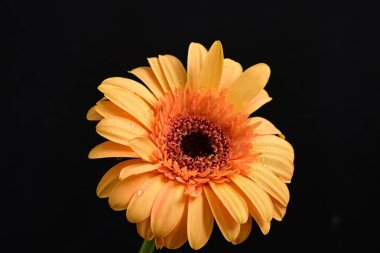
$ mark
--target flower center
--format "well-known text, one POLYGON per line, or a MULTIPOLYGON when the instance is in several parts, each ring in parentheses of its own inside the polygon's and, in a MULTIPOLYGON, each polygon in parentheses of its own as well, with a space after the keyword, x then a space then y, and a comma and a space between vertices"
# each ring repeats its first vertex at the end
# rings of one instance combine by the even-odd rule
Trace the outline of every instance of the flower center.
POLYGON ((181 145, 183 153, 183 154, 193 158, 200 157, 205 157, 213 153, 211 146, 210 140, 207 135, 206 135, 200 131, 196 132, 191 132, 190 134, 183 136, 181 145))
POLYGON ((223 167, 229 159, 231 147, 231 141, 227 134, 223 132, 223 130, 214 123, 201 116, 181 116, 174 119, 171 127, 168 132, 166 140, 166 147, 168 158, 177 162, 180 168, 185 167, 186 166, 188 170, 195 170, 201 172, 208 169, 212 170, 214 169, 223 167))

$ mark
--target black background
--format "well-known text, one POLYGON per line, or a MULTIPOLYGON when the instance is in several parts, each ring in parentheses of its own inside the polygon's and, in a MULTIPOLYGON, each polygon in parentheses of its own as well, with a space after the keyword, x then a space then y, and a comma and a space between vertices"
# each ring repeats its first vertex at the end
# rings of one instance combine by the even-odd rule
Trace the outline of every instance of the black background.
MULTIPOLYGON (((375 173, 379 168, 378 155, 379 125, 379 88, 378 21, 378 9, 362 1, 323 2, 319 1, 248 1, 209 2, 179 1, 169 3, 162 1, 125 1, 83 1, 72 3, 65 1, 3 1, 1 9, 3 46, 1 78, 3 113, 1 183, 2 190, 1 209, 2 214, 1 237, 4 252, 32 252, 47 249, 52 252, 137 252, 141 242, 134 225, 127 222, 123 212, 111 211, 107 202, 96 197, 95 190, 98 182, 107 169, 118 161, 112 159, 98 160, 87 160, 88 151, 103 140, 95 133, 95 124, 85 120, 86 111, 102 96, 96 88, 103 79, 112 76, 130 77, 127 71, 147 64, 146 58, 170 52, 186 63, 187 48, 190 42, 197 41, 208 47, 217 39, 222 41, 226 57, 239 61, 245 69, 258 62, 266 62, 271 66, 272 74, 267 89, 273 100, 255 114, 268 118, 284 133, 296 149, 295 172, 290 188, 291 199, 285 219, 281 222, 274 221, 269 235, 263 237, 256 226, 247 241, 235 247, 225 241, 216 227, 209 242, 200 252, 213 252, 217 249, 232 252, 344 252, 350 249, 374 252, 378 243, 379 180, 375 173)), ((187 244, 177 252, 193 252, 187 244)))

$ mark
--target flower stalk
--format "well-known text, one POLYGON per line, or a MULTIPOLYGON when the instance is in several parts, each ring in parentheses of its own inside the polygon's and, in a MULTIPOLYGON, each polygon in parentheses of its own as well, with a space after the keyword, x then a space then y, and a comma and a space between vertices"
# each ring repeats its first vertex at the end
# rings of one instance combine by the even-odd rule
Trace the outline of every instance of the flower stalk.
POLYGON ((155 243, 154 239, 152 240, 144 240, 141 246, 139 253, 152 253, 154 250, 155 243))

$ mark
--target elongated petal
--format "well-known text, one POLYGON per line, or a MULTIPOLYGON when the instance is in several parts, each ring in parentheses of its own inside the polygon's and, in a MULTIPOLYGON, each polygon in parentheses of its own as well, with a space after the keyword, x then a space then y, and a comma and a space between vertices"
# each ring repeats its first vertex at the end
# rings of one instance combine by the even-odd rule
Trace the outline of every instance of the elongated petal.
POLYGON ((173 92, 177 89, 183 89, 185 86, 187 77, 186 76, 186 71, 184 67, 180 61, 175 57, 171 55, 160 55, 159 57, 159 61, 161 65, 167 81, 168 81, 171 91, 173 92))
POLYGON ((250 173, 249 176, 252 180, 256 182, 270 195, 280 203, 285 206, 288 204, 290 195, 289 196, 289 191, 285 183, 270 171, 271 170, 258 168, 253 165, 253 168, 250 173))
POLYGON ((213 222, 214 224, 212 213, 206 197, 203 193, 199 196, 194 198, 193 197, 189 198, 188 206, 187 229, 187 233, 190 246, 195 250, 199 249, 205 245, 209 239, 213 228, 213 222))
POLYGON ((230 185, 226 183, 222 184, 221 184, 210 182, 210 185, 212 189, 231 215, 235 220, 237 223, 242 224, 246 222, 248 218, 248 208, 246 203, 243 197, 230 185))
POLYGON ((164 246, 170 249, 177 249, 183 245, 187 240, 187 232, 186 234, 187 228, 186 230, 187 224, 187 209, 186 205, 181 218, 177 225, 167 236, 163 237, 164 246))
POLYGON ((112 101, 116 105, 124 110, 140 121, 143 125, 147 127, 147 129, 151 129, 151 124, 153 119, 154 113, 147 103, 141 98, 135 94, 128 91, 118 88, 112 87, 108 85, 101 85, 97 88, 104 93, 106 97, 112 101))
POLYGON ((269 121, 261 117, 254 117, 249 119, 249 125, 253 125, 255 126, 254 131, 255 134, 262 135, 276 135, 283 136, 283 134, 269 121))
POLYGON ((207 51, 205 47, 198 43, 191 43, 189 47, 188 53, 187 70, 187 81, 190 88, 194 91, 198 90, 200 86, 199 85, 199 78, 202 67, 207 55, 207 51))
POLYGON ((265 235, 269 232, 270 224, 273 214, 273 206, 270 198, 267 194, 261 187, 251 180, 243 176, 239 175, 234 175, 231 179, 241 191, 246 200, 250 214, 252 215, 262 231, 265 235))
POLYGON ((155 106, 155 105, 157 101, 156 97, 144 86, 141 84, 131 79, 119 77, 114 77, 106 79, 102 83, 102 85, 109 85, 109 86, 118 88, 123 89, 127 91, 132 92, 139 96, 149 103, 150 105, 155 106))
POLYGON ((148 138, 144 137, 137 137, 130 140, 129 141, 129 145, 132 149, 132 150, 138 154, 145 160, 150 162, 154 162, 157 160, 155 156, 155 153, 157 149, 156 145, 150 140, 148 138))
POLYGON ((163 175, 159 175, 154 177, 147 181, 143 182, 137 190, 129 203, 126 214, 128 221, 135 223, 140 222, 146 219, 150 216, 153 204, 156 197, 159 192, 164 185, 166 180, 163 175))
POLYGON ((147 86, 153 93, 158 99, 162 98, 164 94, 163 90, 159 82, 155 76, 153 70, 149 67, 139 67, 129 71, 131 73, 137 77, 143 82, 147 85, 147 86))
POLYGON ((165 94, 166 93, 171 91, 170 86, 166 78, 163 70, 158 58, 154 57, 150 58, 148 58, 148 61, 152 69, 155 76, 159 82, 161 87, 165 94))
POLYGON ((110 207, 114 210, 118 211, 127 209, 127 207, 132 197, 141 185, 155 176, 155 174, 147 173, 143 173, 145 174, 141 174, 134 176, 132 176, 118 182, 118 183, 113 190, 110 195, 108 200, 110 207))
POLYGON ((148 217, 148 218, 141 222, 139 222, 136 224, 138 233, 140 236, 146 240, 151 240, 155 237, 154 236, 151 229, 150 222, 150 217, 148 217))
POLYGON ((129 166, 127 166, 120 171, 119 177, 120 179, 124 179, 133 175, 136 175, 148 172, 153 171, 160 167, 160 164, 156 163, 152 163, 141 160, 141 162, 136 164, 132 164, 129 166))
POLYGON ((245 114, 249 115, 256 111, 257 110, 262 106, 267 103, 271 101, 272 99, 265 90, 261 90, 254 99, 251 100, 242 110, 245 114))
POLYGON ((227 241, 232 241, 236 240, 239 234, 240 230, 240 225, 236 222, 224 205, 219 199, 214 192, 209 186, 204 186, 203 189, 207 198, 209 204, 216 221, 221 232, 227 241))
POLYGON ((128 146, 129 146, 129 140, 147 134, 147 131, 134 122, 125 118, 117 117, 119 118, 106 118, 100 121, 96 127, 96 131, 102 136, 114 142, 128 146))
POLYGON ((243 71, 242 66, 237 62, 230 59, 224 59, 223 67, 223 71, 222 75, 219 89, 222 89, 230 87, 237 79, 242 73, 243 71))
POLYGON ((86 116, 87 120, 92 121, 98 121, 103 119, 103 116, 98 113, 95 109, 95 106, 91 108, 90 109, 87 114, 86 116))
POLYGON ((224 60, 222 44, 218 41, 214 42, 209 51, 202 67, 200 74, 199 81, 200 85, 200 89, 205 90, 205 89, 216 90, 218 89, 222 75, 223 69, 223 60, 224 60))
POLYGON ((164 245, 162 238, 155 237, 156 250, 157 249, 162 249, 164 245))
POLYGON ((254 99, 259 92, 264 89, 265 86, 268 81, 270 73, 270 68, 265 63, 261 63, 253 66, 244 71, 236 81, 230 86, 229 91, 227 96, 230 101, 234 104, 237 110, 241 109, 245 106, 253 99, 254 99))
POLYGON ((274 212, 273 216, 276 220, 281 221, 285 215, 286 211, 286 206, 284 206, 277 201, 277 200, 272 197, 271 198, 274 208, 274 212))
POLYGON ((266 135, 262 136, 256 136, 253 140, 253 148, 254 152, 269 152, 281 154, 287 157, 292 161, 293 161, 294 157, 294 150, 292 146, 285 140, 276 136, 272 135, 266 135))
POLYGON ((250 216, 248 220, 246 223, 240 225, 240 231, 238 237, 233 241, 231 242, 235 245, 239 244, 246 240, 248 237, 251 231, 252 225, 252 219, 250 216))
POLYGON ((109 170, 107 172, 102 178, 97 187, 97 195, 101 198, 107 198, 118 183, 120 181, 119 178, 119 174, 122 169, 126 166, 130 164, 137 163, 142 160, 138 159, 134 159, 122 162, 121 162, 114 166, 109 170))
POLYGON ((90 152, 88 156, 91 159, 103 158, 112 157, 129 157, 134 158, 139 157, 139 155, 133 151, 130 147, 123 145, 110 141, 106 141, 94 147, 90 152))
POLYGON ((254 163, 254 167, 261 170, 270 170, 276 175, 283 181, 286 183, 290 183, 291 181, 292 175, 293 177, 294 166, 290 159, 283 154, 281 154, 273 152, 265 151, 267 152, 262 151, 256 158, 255 162, 254 163))
POLYGON ((161 190, 157 196, 154 203, 151 215, 151 223, 153 234, 157 237, 163 237, 169 234, 176 226, 179 222, 183 214, 186 200, 184 193, 184 186, 181 184, 176 184, 172 181, 169 181, 161 190))
POLYGON ((110 101, 99 101, 94 107, 94 108, 101 116, 105 118, 116 117, 132 118, 130 114, 120 108, 110 101))

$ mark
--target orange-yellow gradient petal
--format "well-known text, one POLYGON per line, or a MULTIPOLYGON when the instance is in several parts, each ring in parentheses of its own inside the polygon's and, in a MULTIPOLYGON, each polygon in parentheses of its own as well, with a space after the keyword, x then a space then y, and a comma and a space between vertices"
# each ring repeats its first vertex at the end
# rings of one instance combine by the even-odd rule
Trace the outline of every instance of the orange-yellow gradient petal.
POLYGON ((150 222, 150 218, 148 218, 140 222, 136 223, 137 229, 139 235, 146 240, 150 240, 154 239, 154 235, 151 229, 150 222))
POLYGON ((129 140, 138 137, 148 134, 145 129, 134 122, 125 118, 117 117, 113 118, 105 118, 99 122, 96 128, 97 132, 102 136, 114 142, 127 146, 129 146, 129 140))
POLYGON ((203 188, 207 197, 209 203, 213 214, 218 225, 220 230, 222 233, 226 240, 231 242, 237 239, 238 236, 240 231, 240 224, 236 222, 229 212, 213 191, 209 186, 204 186, 203 188))
POLYGON ((221 79, 220 88, 221 89, 228 88, 239 78, 243 71, 243 69, 241 65, 237 62, 230 59, 224 59, 223 66, 223 71, 221 79))
POLYGON ((142 183, 138 189, 133 196, 129 203, 126 214, 128 221, 136 223, 137 222, 141 222, 151 216, 150 215, 152 210, 153 204, 157 195, 162 188, 165 184, 166 179, 162 175, 158 175, 142 183))
POLYGON ((223 67, 223 50, 222 45, 220 41, 216 41, 211 47, 207 55, 204 63, 201 70, 199 78, 199 85, 201 90, 207 90, 205 89, 216 90, 219 86, 222 75, 223 67))
POLYGON ((135 94, 125 90, 106 85, 101 85, 97 88, 104 93, 106 97, 119 107, 121 108, 138 120, 142 124, 149 129, 151 128, 151 121, 154 115, 154 113, 148 104, 141 98, 135 94))
POLYGON ((93 121, 97 121, 103 119, 103 116, 98 113, 96 109, 95 111, 95 106, 93 107, 88 111, 87 116, 86 115, 87 120, 93 121))
POLYGON ((199 78, 202 67, 207 55, 207 49, 202 45, 198 43, 191 43, 188 50, 187 71, 187 80, 189 87, 193 90, 198 90, 200 85, 199 84, 199 78))
POLYGON ((176 249, 182 246, 187 240, 186 225, 187 227, 187 209, 185 205, 185 208, 181 218, 176 226, 169 234, 162 238, 164 243, 165 247, 172 249, 176 249))
POLYGON ((231 242, 235 245, 239 244, 246 240, 249 235, 251 231, 252 225, 252 219, 250 216, 246 223, 240 225, 240 231, 238 237, 234 240, 231 242))
POLYGON ((258 185, 256 183, 245 177, 240 175, 236 175, 230 179, 235 183, 237 187, 241 189, 241 192, 247 203, 248 208, 250 213, 253 217, 263 233, 266 234, 269 232, 270 226, 270 222, 272 218, 273 214, 273 205, 270 198, 264 190, 258 185))
POLYGON ((139 96, 151 105, 153 106, 156 104, 157 100, 156 98, 149 90, 139 83, 131 79, 118 77, 113 77, 107 79, 103 81, 101 85, 113 87, 122 89, 126 91, 132 92, 139 96))
POLYGON ((210 238, 213 227, 214 220, 212 214, 211 210, 206 197, 203 193, 198 197, 189 197, 188 207, 187 228, 187 233, 190 246, 194 249, 199 249, 205 245, 210 238))
POLYGON ((169 84, 171 91, 174 92, 178 89, 184 88, 186 83, 186 71, 184 67, 180 61, 175 57, 171 55, 160 55, 159 57, 159 61, 161 65, 166 78, 169 84))
POLYGON ((269 66, 263 63, 261 63, 253 66, 244 71, 240 76, 231 86, 229 90, 228 97, 231 102, 235 105, 237 110, 241 109, 248 103, 255 98, 258 93, 264 88, 268 81, 270 74, 270 70, 269 66))
POLYGON ((142 81, 152 92, 155 96, 155 97, 159 99, 163 97, 164 96, 164 92, 159 82, 155 76, 153 71, 152 68, 148 67, 141 67, 133 69, 129 72, 134 75, 142 81))
POLYGON ((152 141, 147 138, 143 137, 135 137, 137 138, 130 139, 128 142, 129 146, 131 147, 133 151, 140 155, 143 159, 150 162, 154 162, 157 160, 155 156, 155 152, 157 148, 152 141))
POLYGON ((244 199, 236 190, 232 185, 225 183, 226 184, 221 184, 210 182, 211 188, 219 199, 229 212, 236 222, 242 224, 246 222, 248 218, 248 208, 246 203, 244 199))
POLYGON ((111 208, 117 211, 123 210, 127 209, 129 203, 134 194, 144 182, 148 181, 155 175, 149 174, 139 174, 141 175, 137 175, 129 177, 123 180, 119 181, 112 191, 109 197, 109 204, 111 208))
POLYGON ((107 158, 115 157, 117 158, 124 157, 135 158, 139 157, 139 155, 133 151, 130 147, 123 145, 110 141, 106 141, 96 146, 90 151, 89 155, 88 155, 90 159, 107 158))
POLYGON ((169 234, 176 226, 179 222, 183 214, 185 208, 186 198, 187 198, 184 194, 184 186, 180 184, 177 184, 170 180, 160 191, 155 200, 152 211, 151 216, 151 224, 153 233, 158 237, 163 237, 169 234))

